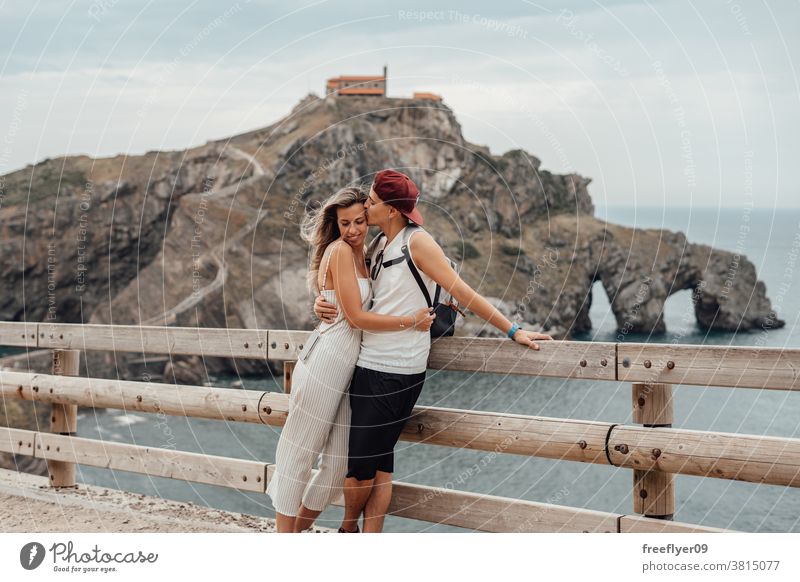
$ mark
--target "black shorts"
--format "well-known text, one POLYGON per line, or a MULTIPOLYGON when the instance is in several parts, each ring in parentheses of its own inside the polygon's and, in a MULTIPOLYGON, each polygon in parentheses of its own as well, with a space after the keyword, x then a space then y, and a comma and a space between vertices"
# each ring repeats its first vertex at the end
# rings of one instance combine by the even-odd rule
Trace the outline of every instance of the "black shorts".
POLYGON ((403 374, 382 372, 356 366, 349 390, 349 395, 352 413, 349 437, 348 472, 346 477, 354 477, 359 480, 367 480, 375 477, 376 471, 393 472, 394 448, 419 396, 427 373, 403 374))

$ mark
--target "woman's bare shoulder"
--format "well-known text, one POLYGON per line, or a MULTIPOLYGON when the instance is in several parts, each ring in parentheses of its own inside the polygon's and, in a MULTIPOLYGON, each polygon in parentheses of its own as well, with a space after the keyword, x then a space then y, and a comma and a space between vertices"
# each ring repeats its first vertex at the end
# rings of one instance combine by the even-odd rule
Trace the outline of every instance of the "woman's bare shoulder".
POLYGON ((320 262, 317 281, 318 287, 321 289, 323 285, 323 281, 325 278, 325 273, 335 265, 333 259, 337 257, 334 254, 341 245, 337 244, 344 241, 339 239, 328 244, 324 250, 320 262))
POLYGON ((352 247, 341 239, 339 239, 330 244, 327 251, 331 253, 331 259, 348 258, 352 257, 354 253, 352 247))

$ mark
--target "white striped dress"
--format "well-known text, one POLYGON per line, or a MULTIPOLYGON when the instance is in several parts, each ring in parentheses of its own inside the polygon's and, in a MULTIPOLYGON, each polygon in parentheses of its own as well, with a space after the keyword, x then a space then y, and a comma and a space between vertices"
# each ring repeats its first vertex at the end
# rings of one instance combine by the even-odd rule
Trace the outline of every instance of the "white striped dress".
MULTIPOLYGON (((361 347, 361 330, 350 328, 340 309, 333 323, 320 323, 319 330, 323 333, 305 361, 298 361, 294 370, 287 421, 281 433, 276 453, 276 469, 266 491, 271 498, 276 511, 287 516, 296 516, 301 502, 308 509, 322 511, 341 493, 348 462, 348 442, 351 411, 347 392, 361 347), (319 472, 311 480, 312 466, 319 456, 319 472)), ((371 284, 369 278, 357 277, 363 309, 367 311, 371 298, 371 284)), ((335 290, 324 290, 330 258, 329 252, 321 292, 330 303, 337 304, 335 290)))

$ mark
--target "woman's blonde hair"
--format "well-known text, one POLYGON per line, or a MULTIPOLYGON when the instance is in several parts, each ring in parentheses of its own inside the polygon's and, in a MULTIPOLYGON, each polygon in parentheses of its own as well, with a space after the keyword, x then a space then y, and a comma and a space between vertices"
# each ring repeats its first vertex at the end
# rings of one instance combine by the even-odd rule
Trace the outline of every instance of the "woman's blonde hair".
POLYGON ((306 214, 301 224, 301 237, 313 247, 309 265, 308 285, 314 294, 319 293, 318 278, 321 263, 325 250, 329 244, 338 239, 341 235, 337 220, 337 209, 342 208, 347 208, 355 204, 364 204, 368 198, 366 194, 360 187, 346 187, 341 189, 324 201, 320 207, 306 214))

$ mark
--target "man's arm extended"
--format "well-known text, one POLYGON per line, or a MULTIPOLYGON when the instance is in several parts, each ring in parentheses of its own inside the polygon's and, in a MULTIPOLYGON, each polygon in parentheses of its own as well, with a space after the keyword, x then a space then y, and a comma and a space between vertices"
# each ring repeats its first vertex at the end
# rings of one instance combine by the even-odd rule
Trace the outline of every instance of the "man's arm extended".
MULTIPOLYGON (((440 246, 436 242, 427 232, 421 231, 411 237, 410 246, 412 257, 417 267, 447 291, 462 305, 504 333, 508 333, 514 324, 482 296, 470 287, 452 268, 440 246)), ((529 346, 537 351, 539 347, 535 340, 552 340, 552 336, 534 332, 530 332, 520 329, 515 334, 513 339, 518 343, 529 346)))

